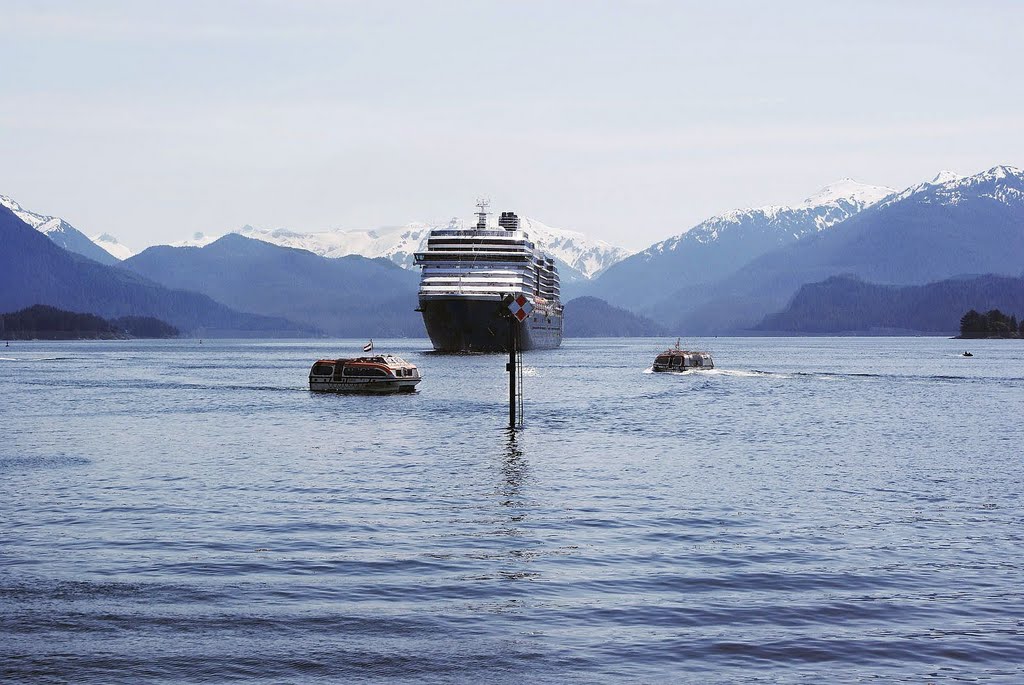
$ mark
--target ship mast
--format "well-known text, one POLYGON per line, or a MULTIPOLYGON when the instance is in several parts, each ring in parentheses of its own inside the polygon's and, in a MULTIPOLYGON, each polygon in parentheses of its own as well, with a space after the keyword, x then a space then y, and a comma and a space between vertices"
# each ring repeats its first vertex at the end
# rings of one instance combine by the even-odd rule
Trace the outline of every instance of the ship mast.
POLYGON ((490 204, 490 200, 487 198, 478 198, 476 205, 479 210, 476 212, 477 220, 476 230, 487 230, 487 217, 489 213, 487 210, 490 204))

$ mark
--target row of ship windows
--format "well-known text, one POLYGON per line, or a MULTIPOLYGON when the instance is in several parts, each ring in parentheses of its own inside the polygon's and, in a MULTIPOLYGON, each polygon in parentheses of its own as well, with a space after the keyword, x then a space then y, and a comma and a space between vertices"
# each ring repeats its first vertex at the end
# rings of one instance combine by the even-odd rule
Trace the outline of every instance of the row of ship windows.
POLYGON ((519 274, 501 273, 485 274, 471 273, 431 272, 423 276, 423 280, 464 280, 487 281, 528 281, 532 282, 537 280, 535 276, 527 274, 519 274))
POLYGON ((427 260, 431 263, 424 264, 424 269, 428 270, 447 269, 468 270, 476 272, 499 271, 510 271, 519 273, 526 272, 536 273, 537 272, 557 275, 557 268, 549 268, 522 260, 493 259, 482 262, 469 260, 427 260))
POLYGON ((493 236, 469 238, 446 235, 440 236, 435 234, 428 237, 428 245, 439 243, 462 244, 491 244, 514 245, 527 247, 531 249, 536 249, 535 243, 529 240, 525 240, 521 237, 507 236, 493 236))
POLYGON ((480 248, 498 250, 513 250, 532 253, 535 252, 531 246, 520 243, 477 241, 433 240, 428 240, 427 246, 429 251, 433 251, 437 249, 469 249, 480 248))
MULTIPOLYGON (((531 275, 503 274, 499 273, 493 274, 463 274, 446 272, 442 273, 432 272, 423 276, 424 281, 428 280, 435 281, 441 280, 450 281, 466 281, 483 282, 500 281, 504 282, 511 281, 522 281, 533 282, 539 279, 531 275)), ((555 286, 561 284, 558 278, 539 278, 540 282, 549 286, 555 286)))
POLYGON ((422 278, 423 282, 440 283, 450 282, 455 283, 461 282, 478 283, 509 283, 532 282, 536 279, 530 278, 524 278, 513 276, 495 276, 491 277, 473 276, 443 275, 432 275, 422 278))
MULTIPOLYGON (((460 262, 441 262, 432 264, 426 264, 423 269, 424 273, 433 273, 441 271, 454 273, 467 272, 483 274, 498 273, 507 273, 526 274, 532 277, 536 274, 555 279, 559 278, 557 271, 553 269, 537 268, 529 264, 510 266, 491 264, 489 268, 484 268, 479 264, 460 262)), ((496 262, 501 260, 492 260, 496 262)))
POLYGON ((498 290, 512 290, 532 293, 536 291, 550 293, 560 292, 558 288, 536 288, 533 284, 508 282, 504 283, 497 282, 474 282, 470 283, 446 282, 421 283, 419 291, 437 291, 441 290, 454 291, 477 290, 481 289, 498 290))
POLYGON ((489 246, 485 248, 465 248, 450 246, 441 246, 436 248, 431 248, 429 252, 415 254, 416 259, 421 261, 430 260, 440 256, 454 256, 461 258, 466 255, 472 255, 476 257, 483 255, 489 255, 497 257, 517 256, 533 262, 540 266, 546 266, 554 269, 554 261, 538 257, 534 253, 515 248, 506 248, 495 246, 489 246))
POLYGON ((421 280, 421 285, 449 286, 468 285, 502 285, 527 286, 547 290, 560 290, 560 284, 556 282, 548 282, 542 281, 538 282, 534 279, 496 278, 469 278, 447 277, 429 277, 421 280))
POLYGON ((560 287, 555 283, 542 281, 538 283, 533 279, 509 278, 493 278, 451 277, 434 276, 422 279, 421 285, 458 285, 462 284, 525 285, 539 287, 546 289, 552 289, 560 287))
POLYGON ((522 240, 528 237, 524 234, 510 232, 506 230, 478 230, 480 229, 466 230, 454 229, 448 230, 442 229, 432 231, 430 236, 453 237, 459 237, 465 239, 485 239, 493 237, 503 238, 511 240, 522 240))
POLYGON ((429 296, 472 296, 483 295, 492 296, 505 294, 510 292, 521 293, 529 297, 539 297, 543 299, 558 299, 558 293, 535 293, 532 289, 508 287, 495 287, 491 288, 421 288, 418 295, 429 296))
POLYGON ((456 292, 460 293, 483 292, 506 292, 510 291, 521 292, 528 294, 535 294, 535 289, 529 286, 522 284, 478 284, 461 286, 456 284, 446 284, 444 285, 422 285, 419 289, 419 293, 441 293, 456 292))
POLYGON ((467 255, 471 255, 475 258, 482 256, 488 256, 496 260, 514 257, 523 261, 531 262, 538 268, 554 270, 555 266, 553 262, 540 259, 522 251, 493 249, 484 250, 458 249, 447 249, 443 250, 436 250, 426 253, 421 253, 415 256, 420 261, 435 261, 440 257, 446 257, 461 260, 467 255))
POLYGON ((530 263, 534 263, 529 255, 522 253, 504 253, 493 251, 446 251, 444 252, 433 252, 416 256, 416 262, 421 263, 443 261, 449 261, 464 262, 468 260, 503 262, 512 261, 530 263))

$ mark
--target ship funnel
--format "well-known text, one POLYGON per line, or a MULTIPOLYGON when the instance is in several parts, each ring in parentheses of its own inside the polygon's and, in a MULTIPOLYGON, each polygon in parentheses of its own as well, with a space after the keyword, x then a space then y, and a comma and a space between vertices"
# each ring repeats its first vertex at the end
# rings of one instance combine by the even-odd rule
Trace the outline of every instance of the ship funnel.
POLYGON ((509 231, 514 231, 519 230, 520 226, 519 219, 515 213, 510 211, 508 212, 502 212, 498 220, 499 227, 503 228, 509 231))

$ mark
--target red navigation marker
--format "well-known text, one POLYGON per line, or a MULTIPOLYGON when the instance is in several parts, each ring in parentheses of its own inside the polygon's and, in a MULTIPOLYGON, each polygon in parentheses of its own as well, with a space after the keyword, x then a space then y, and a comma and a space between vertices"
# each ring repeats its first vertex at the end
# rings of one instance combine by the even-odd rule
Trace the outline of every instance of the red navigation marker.
POLYGON ((521 322, 525 320, 533 310, 533 306, 525 296, 521 294, 509 303, 508 308, 516 319, 521 322))

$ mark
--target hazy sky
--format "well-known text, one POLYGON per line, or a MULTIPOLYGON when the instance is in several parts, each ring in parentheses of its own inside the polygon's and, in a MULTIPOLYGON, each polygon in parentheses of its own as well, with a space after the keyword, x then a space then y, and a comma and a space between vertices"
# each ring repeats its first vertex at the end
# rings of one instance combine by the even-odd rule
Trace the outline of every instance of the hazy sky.
POLYGON ((0 11, 0 190, 34 211, 62 216, 88 234, 110 232, 132 248, 182 239, 197 231, 220 233, 247 224, 308 230, 367 227, 471 215, 476 195, 490 195, 493 205, 635 249, 684 230, 707 216, 735 207, 798 201, 841 176, 902 188, 945 169, 969 174, 999 164, 1024 165, 1024 2, 821 2, 337 2, 325 0, 60 2, 4 0, 0 11))

